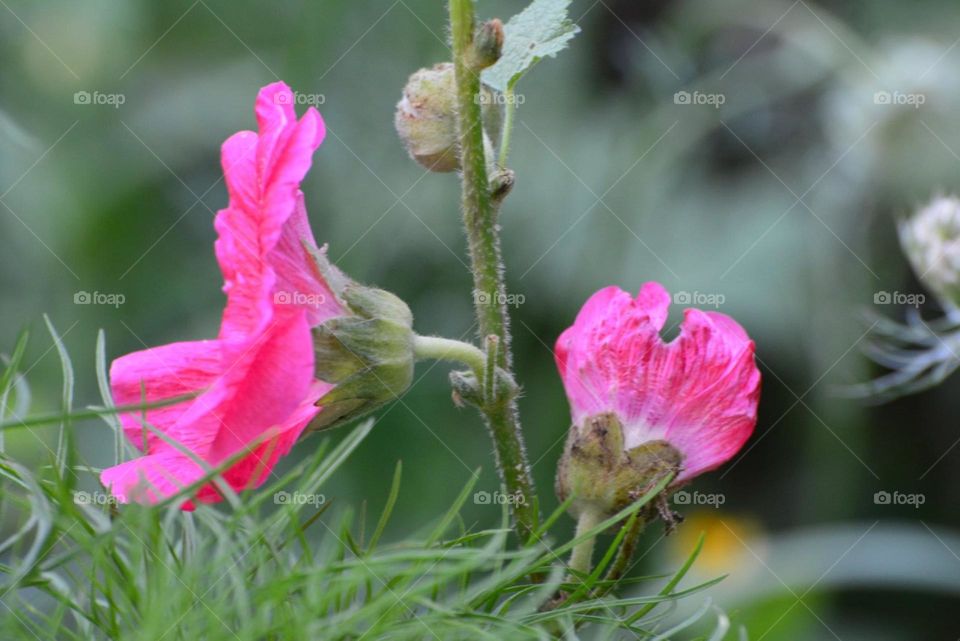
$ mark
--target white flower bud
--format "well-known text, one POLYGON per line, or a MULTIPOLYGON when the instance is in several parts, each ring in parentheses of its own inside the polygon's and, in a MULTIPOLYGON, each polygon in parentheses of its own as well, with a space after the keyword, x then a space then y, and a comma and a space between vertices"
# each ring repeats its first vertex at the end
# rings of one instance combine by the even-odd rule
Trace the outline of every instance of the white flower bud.
POLYGON ((939 196, 923 209, 900 223, 899 230, 901 244, 918 278, 947 305, 955 307, 960 303, 960 199, 952 196, 946 197, 939 196))

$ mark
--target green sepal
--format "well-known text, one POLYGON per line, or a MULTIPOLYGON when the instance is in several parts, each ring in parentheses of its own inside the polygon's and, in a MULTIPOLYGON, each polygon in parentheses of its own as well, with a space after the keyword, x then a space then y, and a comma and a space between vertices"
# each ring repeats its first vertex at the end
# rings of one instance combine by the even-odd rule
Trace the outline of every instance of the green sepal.
POLYGON ((341 295, 347 307, 357 315, 369 319, 382 319, 391 321, 408 329, 412 328, 413 318, 411 311, 404 301, 395 295, 385 290, 349 283, 343 289, 341 295))
POLYGON ((319 274, 325 279, 346 314, 328 320, 312 330, 315 355, 315 374, 318 379, 334 384, 334 388, 315 403, 322 408, 311 424, 311 429, 325 429, 353 420, 396 398, 412 384, 414 368, 414 336, 412 328, 413 318, 408 306, 398 297, 386 291, 352 282, 331 264, 322 250, 311 251, 319 274))
POLYGON ((488 394, 480 383, 475 373, 468 370, 450 372, 449 378, 453 391, 455 401, 458 405, 465 403, 480 408, 490 403, 505 402, 517 396, 520 391, 519 387, 511 376, 501 368, 496 368, 496 384, 492 391, 493 398, 487 398, 488 394))
POLYGON ((586 509, 597 510, 607 516, 612 516, 635 501, 667 474, 679 472, 683 458, 681 453, 666 441, 652 440, 625 451, 622 425, 615 414, 607 413, 588 418, 582 426, 572 426, 558 468, 555 491, 562 502, 572 495, 571 512, 576 516, 586 509))
POLYGON ((322 380, 336 384, 362 371, 381 364, 390 364, 413 369, 413 336, 410 328, 388 320, 378 319, 369 319, 347 316, 332 319, 313 329, 316 375, 322 380))
POLYGON ((302 239, 301 243, 305 250, 312 259, 315 269, 321 280, 327 284, 338 303, 345 307, 345 303, 342 297, 342 292, 352 281, 330 262, 327 256, 327 245, 318 248, 312 243, 302 239))

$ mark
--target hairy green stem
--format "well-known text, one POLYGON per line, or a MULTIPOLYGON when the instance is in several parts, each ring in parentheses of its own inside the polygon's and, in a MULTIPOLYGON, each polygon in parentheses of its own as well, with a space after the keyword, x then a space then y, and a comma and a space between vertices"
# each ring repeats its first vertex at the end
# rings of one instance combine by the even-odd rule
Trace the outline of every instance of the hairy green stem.
POLYGON ((489 190, 479 96, 480 86, 478 71, 469 67, 467 61, 473 40, 474 24, 473 0, 450 0, 450 13, 457 94, 458 128, 462 169, 462 204, 474 276, 476 311, 480 326, 481 339, 491 334, 501 339, 500 366, 504 367, 507 358, 505 290, 500 271, 501 258, 498 235, 495 226, 497 211, 489 190))
POLYGON ((645 528, 647 521, 642 512, 633 521, 623 539, 615 557, 604 578, 605 586, 598 590, 594 596, 598 597, 610 592, 613 588, 624 576, 628 571, 639 541, 640 535, 645 528))
MULTIPOLYGON (((575 546, 571 554, 569 568, 588 575, 592 566, 592 558, 596 536, 588 538, 575 546)), ((584 509, 578 518, 575 536, 577 538, 585 534, 603 521, 603 516, 598 510, 590 509, 584 509)))
MULTIPOLYGON (((449 0, 449 9, 457 91, 458 132, 462 171, 462 207, 474 280, 475 307, 481 340, 486 341, 489 336, 497 337, 496 364, 508 374, 513 375, 507 308, 498 230, 496 219, 498 203, 492 198, 487 173, 479 95, 480 89, 479 69, 470 67, 474 30, 474 13, 473 0, 449 0)), ((508 492, 521 494, 525 501, 513 503, 516 530, 522 541, 527 541, 536 521, 536 501, 520 428, 515 394, 486 398, 481 409, 492 435, 501 476, 508 492)))
POLYGON ((480 377, 486 369, 486 354, 475 345, 456 340, 438 337, 418 336, 414 337, 414 354, 416 358, 454 361, 466 364, 480 377))

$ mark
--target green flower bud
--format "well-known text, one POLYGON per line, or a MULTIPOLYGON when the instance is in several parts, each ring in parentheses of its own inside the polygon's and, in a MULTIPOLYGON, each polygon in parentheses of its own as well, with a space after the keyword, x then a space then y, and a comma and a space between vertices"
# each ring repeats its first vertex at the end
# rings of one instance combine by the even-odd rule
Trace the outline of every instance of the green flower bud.
MULTIPOLYGON (((460 169, 456 115, 456 85, 453 63, 445 62, 428 69, 421 69, 410 76, 395 112, 395 127, 411 158, 427 169, 437 172, 450 172, 460 169)), ((484 123, 484 140, 489 156, 494 155, 490 139, 498 137, 501 124, 501 109, 492 90, 484 86, 478 100, 481 104, 484 123)))
POLYGON ((349 313, 328 320, 313 329, 316 377, 336 386, 316 402, 322 409, 311 425, 311 429, 323 429, 357 418, 396 398, 411 385, 414 369, 414 338, 412 313, 402 300, 390 292, 356 283, 331 266, 324 253, 314 252, 314 259, 342 308, 349 313))
POLYGON ((624 450, 622 425, 614 413, 605 413, 586 419, 583 425, 571 428, 559 466, 556 482, 556 492, 561 501, 574 497, 570 510, 576 518, 586 511, 601 515, 606 518, 614 515, 641 497, 667 474, 679 471, 682 461, 682 454, 666 441, 649 441, 628 451, 624 450))

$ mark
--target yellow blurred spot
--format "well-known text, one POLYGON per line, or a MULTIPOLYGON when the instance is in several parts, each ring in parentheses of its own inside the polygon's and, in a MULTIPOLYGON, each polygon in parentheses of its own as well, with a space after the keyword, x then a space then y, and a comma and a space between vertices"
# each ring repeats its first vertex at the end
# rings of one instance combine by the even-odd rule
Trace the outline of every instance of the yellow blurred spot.
POLYGON ((741 517, 711 509, 698 511, 685 515, 685 519, 673 536, 668 537, 669 551, 673 567, 683 563, 693 551, 702 532, 705 536, 703 548, 693 568, 699 574, 715 575, 732 573, 743 564, 752 564, 756 562, 757 557, 763 558, 766 546, 762 528, 756 520, 746 517, 741 517))

